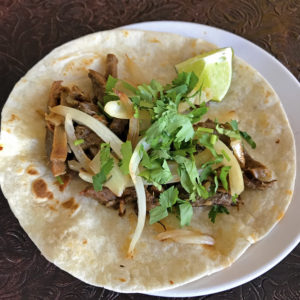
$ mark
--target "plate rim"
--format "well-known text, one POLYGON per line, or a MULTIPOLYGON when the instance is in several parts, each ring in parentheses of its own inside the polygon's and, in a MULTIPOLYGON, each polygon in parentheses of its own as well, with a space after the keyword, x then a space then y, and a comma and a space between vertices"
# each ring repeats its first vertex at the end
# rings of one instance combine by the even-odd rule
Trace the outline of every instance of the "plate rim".
MULTIPOLYGON (((273 67, 279 68, 284 76, 292 86, 300 91, 300 84, 294 75, 279 61, 271 54, 252 42, 238 35, 216 27, 203 24, 179 21, 168 21, 160 20, 162 21, 139 22, 120 27, 123 29, 137 29, 149 31, 159 31, 175 33, 186 36, 202 38, 205 39, 202 34, 185 34, 187 28, 192 29, 197 29, 201 32, 208 31, 214 31, 232 38, 245 46, 245 49, 249 47, 267 60, 267 64, 273 67)), ((221 271, 175 288, 144 294, 166 297, 189 297, 206 295, 224 291, 239 286, 256 278, 269 270, 285 258, 297 245, 300 241, 300 230, 298 233, 291 237, 289 242, 282 251, 259 268, 254 271, 244 275, 238 279, 233 281, 227 281, 212 288, 201 289, 189 288, 189 285, 197 284, 197 282, 207 278, 231 269, 230 267, 221 271)), ((287 105, 291 105, 296 103, 287 103, 280 97, 283 93, 277 90, 282 86, 274 86, 274 79, 267 70, 262 70, 246 59, 247 53, 239 51, 238 56, 245 60, 259 72, 268 82, 277 93, 289 118, 289 122, 293 131, 295 139, 295 144, 298 144, 300 140, 300 124, 290 124, 298 122, 291 122, 290 115, 287 111, 287 105)), ((279 229, 283 227, 283 221, 287 219, 286 215, 291 214, 291 205, 295 206, 295 193, 284 218, 275 227, 262 241, 273 237, 279 229)), ((296 173, 300 170, 299 159, 300 155, 296 152, 296 173)), ((298 176, 296 174, 294 191, 298 188, 300 184, 298 176)), ((259 244, 259 242, 250 246, 246 253, 259 244)), ((242 259, 240 257, 233 265, 242 259)))

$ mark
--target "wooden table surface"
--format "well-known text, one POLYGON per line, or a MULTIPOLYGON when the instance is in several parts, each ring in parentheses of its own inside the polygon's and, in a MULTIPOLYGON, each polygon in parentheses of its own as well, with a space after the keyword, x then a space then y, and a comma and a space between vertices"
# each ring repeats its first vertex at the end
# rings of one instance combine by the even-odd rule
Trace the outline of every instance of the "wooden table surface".
MULTIPOLYGON (((114 28, 131 23, 160 20, 178 20, 210 25, 227 30, 242 36, 260 46, 273 55, 289 69, 299 81, 300 77, 300 0, 294 0, 250 0, 210 0, 205 1, 187 0, 87 0, 75 0, 71 1, 53 0, 0 0, 0 98, 2 107, 16 82, 38 61, 54 48, 66 42, 89 33, 114 28)), ((155 297, 138 294, 121 294, 88 285, 76 279, 47 261, 27 236, 12 213, 4 196, 1 193, 0 206, 0 299, 135 299, 160 299, 155 297)), ((300 299, 300 244, 282 262, 268 272, 252 281, 234 289, 213 295, 197 297, 194 299, 300 299)))

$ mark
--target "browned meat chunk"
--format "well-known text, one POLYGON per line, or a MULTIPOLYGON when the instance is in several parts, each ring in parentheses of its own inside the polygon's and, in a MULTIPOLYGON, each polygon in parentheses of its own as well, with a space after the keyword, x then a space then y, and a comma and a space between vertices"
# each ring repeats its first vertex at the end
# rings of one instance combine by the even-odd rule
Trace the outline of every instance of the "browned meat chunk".
POLYGON ((248 188, 256 190, 263 190, 268 188, 272 186, 276 181, 277 180, 267 181, 262 181, 255 178, 251 176, 251 174, 244 173, 243 176, 245 186, 248 188))
POLYGON ((265 166, 259 162, 255 160, 248 154, 246 150, 244 150, 245 160, 245 166, 243 169, 244 173, 243 174, 245 186, 249 188, 254 189, 263 190, 272 186, 276 180, 271 180, 272 176, 272 175, 269 169, 265 166))
POLYGON ((106 63, 106 73, 105 75, 106 79, 110 76, 108 75, 114 76, 112 77, 117 78, 117 67, 118 61, 117 57, 113 54, 107 54, 106 63))
POLYGON ((245 160, 245 166, 244 171, 248 173, 251 173, 253 177, 259 180, 266 181, 270 180, 272 176, 272 175, 269 169, 265 166, 259 162, 255 160, 248 154, 246 150, 244 150, 245 160))
POLYGON ((118 206, 118 202, 119 202, 116 195, 111 192, 108 188, 105 187, 101 190, 103 191, 97 191, 97 192, 90 186, 91 187, 87 187, 83 192, 82 190, 81 195, 87 196, 97 200, 100 204, 104 205, 107 207, 112 207, 117 208, 118 206))
POLYGON ((118 137, 123 138, 125 135, 125 139, 126 139, 126 135, 125 130, 127 129, 128 125, 128 120, 124 119, 122 119, 114 118, 109 126, 109 127, 118 137))
POLYGON ((50 160, 52 165, 52 172, 54 176, 58 176, 61 175, 65 173, 65 161, 67 157, 67 138, 65 130, 63 125, 59 125, 61 126, 56 126, 54 130, 52 149, 50 156, 50 160))
POLYGON ((95 134, 95 133, 85 126, 83 125, 77 125, 75 129, 75 134, 78 139, 83 139, 84 141, 85 142, 79 146, 81 146, 83 150, 89 150, 90 154, 93 156, 95 156, 98 152, 100 148, 100 144, 103 142, 99 137, 99 136, 95 134))
POLYGON ((232 205, 232 199, 231 195, 227 193, 222 193, 218 192, 214 195, 206 199, 199 197, 195 200, 197 201, 191 203, 193 207, 210 206, 215 205, 219 205, 228 206, 232 205))
POLYGON ((61 97, 62 93, 66 93, 68 90, 68 88, 64 87, 61 85, 62 81, 54 81, 52 85, 50 90, 48 103, 48 107, 53 107, 60 104, 61 97))
POLYGON ((92 86, 95 98, 96 98, 96 100, 95 102, 99 101, 100 103, 104 104, 103 101, 103 97, 105 92, 105 88, 106 82, 105 77, 99 73, 93 70, 89 70, 89 71, 88 75, 92 83, 92 86))
POLYGON ((93 115, 94 119, 95 118, 102 123, 107 126, 108 124, 108 122, 105 116, 103 115, 93 115))
POLYGON ((89 102, 80 102, 78 108, 80 110, 90 115, 94 115, 99 113, 99 110, 97 105, 93 103, 89 102))
POLYGON ((90 102, 90 99, 83 93, 84 92, 80 90, 78 86, 74 85, 71 89, 71 93, 70 94, 72 98, 81 102, 90 102))

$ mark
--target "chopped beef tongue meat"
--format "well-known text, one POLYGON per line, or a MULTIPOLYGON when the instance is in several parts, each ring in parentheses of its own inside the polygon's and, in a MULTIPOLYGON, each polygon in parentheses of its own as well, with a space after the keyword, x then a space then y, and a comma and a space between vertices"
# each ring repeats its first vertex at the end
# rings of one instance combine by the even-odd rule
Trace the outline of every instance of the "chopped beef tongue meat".
POLYGON ((105 76, 107 80, 110 74, 112 77, 117 78, 117 67, 118 61, 117 57, 113 54, 107 54, 106 61, 106 72, 105 76))
POLYGON ((89 102, 80 102, 78 106, 78 109, 90 115, 97 115, 99 112, 98 106, 96 104, 89 102))
POLYGON ((245 160, 245 166, 243 169, 244 173, 243 174, 244 182, 245 186, 251 189, 254 189, 263 190, 272 186, 276 180, 271 180, 272 176, 272 175, 269 169, 265 166, 259 162, 255 160, 248 154, 246 150, 244 150, 245 160))
POLYGON ((52 172, 54 176, 64 175, 66 171, 66 167, 65 163, 67 156, 68 149, 67 144, 67 138, 65 130, 63 125, 59 125, 61 126, 55 126, 53 138, 52 150, 50 155, 51 167, 52 172))
POLYGON ((104 76, 101 74, 93 70, 89 70, 88 76, 90 79, 92 83, 92 86, 94 94, 94 101, 96 105, 98 100, 101 104, 105 104, 103 102, 103 98, 105 91, 106 80, 104 76))
POLYGON ((109 126, 109 127, 117 136, 121 138, 126 139, 126 137, 125 130, 127 133, 127 130, 129 122, 127 119, 122 119, 114 118, 109 126))
POLYGON ((75 128, 75 134, 78 140, 79 139, 83 139, 84 143, 80 145, 84 151, 86 151, 90 152, 92 158, 98 153, 100 145, 103 141, 95 133, 85 126, 83 125, 77 125, 75 128))
POLYGON ((118 206, 119 201, 117 196, 111 192, 108 188, 104 187, 101 191, 95 191, 91 185, 90 187, 88 187, 83 191, 81 193, 82 195, 96 199, 99 203, 106 206, 107 207, 112 207, 117 208, 118 206))
MULTIPOLYGON (((112 207, 119 210, 119 215, 122 216, 125 214, 125 205, 128 203, 137 203, 137 198, 135 189, 133 187, 129 187, 125 189, 121 197, 118 197, 112 193, 109 189, 105 187, 100 191, 95 191, 91 185, 84 190, 80 194, 92 198, 96 200, 101 204, 107 207, 112 207)), ((146 194, 146 198, 147 212, 153 208, 159 204, 159 191, 154 187, 150 186, 145 189, 146 194)))
POLYGON ((228 206, 232 205, 232 198, 230 194, 228 193, 224 193, 218 192, 214 195, 206 199, 199 197, 195 200, 197 201, 191 203, 193 207, 210 206, 215 205, 219 205, 228 206))

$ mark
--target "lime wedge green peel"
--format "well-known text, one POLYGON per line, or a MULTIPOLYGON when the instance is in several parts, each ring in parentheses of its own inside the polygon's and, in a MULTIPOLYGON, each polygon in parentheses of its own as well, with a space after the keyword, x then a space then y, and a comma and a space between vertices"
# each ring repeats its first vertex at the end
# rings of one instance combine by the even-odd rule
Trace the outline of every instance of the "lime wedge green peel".
MULTIPOLYGON (((193 94, 202 87, 202 92, 205 93, 204 100, 207 101, 211 100, 220 101, 224 98, 229 89, 231 83, 232 73, 232 67, 233 49, 228 47, 212 51, 196 56, 178 64, 175 67, 178 73, 183 72, 194 72, 198 76, 199 80, 197 84, 194 89, 193 94)), ((201 95, 201 99, 203 98, 201 95)))

